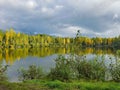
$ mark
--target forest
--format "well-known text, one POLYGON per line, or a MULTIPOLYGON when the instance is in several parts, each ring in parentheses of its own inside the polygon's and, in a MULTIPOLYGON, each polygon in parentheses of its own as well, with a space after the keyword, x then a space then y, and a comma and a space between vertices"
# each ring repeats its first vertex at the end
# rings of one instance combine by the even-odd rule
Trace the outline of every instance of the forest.
POLYGON ((70 46, 87 47, 108 47, 119 48, 120 44, 120 36, 111 38, 94 37, 92 38, 86 37, 81 35, 80 31, 79 29, 76 33, 76 37, 72 38, 74 37, 62 37, 52 36, 44 34, 34 34, 34 35, 17 32, 17 34, 13 28, 9 28, 11 29, 5 31, 1 30, 0 31, 0 47, 3 48, 19 48, 28 47, 32 48, 37 47, 66 47, 70 46))

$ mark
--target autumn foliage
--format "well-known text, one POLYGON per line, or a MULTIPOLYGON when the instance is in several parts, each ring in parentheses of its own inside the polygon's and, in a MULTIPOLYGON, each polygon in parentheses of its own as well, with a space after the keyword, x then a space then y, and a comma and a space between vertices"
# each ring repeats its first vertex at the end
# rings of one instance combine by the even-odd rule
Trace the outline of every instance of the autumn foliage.
POLYGON ((18 32, 16 33, 12 27, 11 29, 4 32, 1 29, 0 34, 0 47, 9 48, 14 48, 31 47, 66 47, 70 46, 87 47, 115 47, 115 48, 120 46, 120 36, 118 37, 110 38, 106 38, 96 37, 92 38, 86 37, 79 35, 79 30, 77 33, 75 38, 65 37, 60 37, 52 36, 44 34, 38 34, 32 35, 18 32))

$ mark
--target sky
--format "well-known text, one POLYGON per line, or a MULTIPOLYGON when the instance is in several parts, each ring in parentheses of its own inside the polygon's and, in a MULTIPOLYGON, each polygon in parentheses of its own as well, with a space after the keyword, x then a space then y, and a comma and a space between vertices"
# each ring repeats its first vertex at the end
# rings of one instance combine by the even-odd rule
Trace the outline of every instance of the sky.
POLYGON ((76 34, 77 30, 81 30, 80 31, 83 36, 94 37, 98 37, 96 36, 103 37, 112 37, 119 36, 120 34, 120 0, 0 0, 0 29, 6 30, 12 27, 13 28, 14 28, 16 32, 20 32, 36 34, 40 33, 42 34, 46 34, 58 36, 69 37, 74 37, 76 34))

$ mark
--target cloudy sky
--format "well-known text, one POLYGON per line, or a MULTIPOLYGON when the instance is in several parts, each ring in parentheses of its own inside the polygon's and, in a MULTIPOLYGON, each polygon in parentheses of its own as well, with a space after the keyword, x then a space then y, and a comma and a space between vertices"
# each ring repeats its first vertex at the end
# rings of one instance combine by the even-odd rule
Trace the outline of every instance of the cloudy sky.
POLYGON ((13 27, 14 28, 16 32, 35 33, 42 33, 52 35, 64 36, 68 36, 70 37, 75 36, 76 31, 79 30, 81 31, 82 35, 92 37, 100 36, 103 37, 112 37, 120 35, 120 0, 0 0, 0 28, 5 30, 11 28, 9 27, 13 27))

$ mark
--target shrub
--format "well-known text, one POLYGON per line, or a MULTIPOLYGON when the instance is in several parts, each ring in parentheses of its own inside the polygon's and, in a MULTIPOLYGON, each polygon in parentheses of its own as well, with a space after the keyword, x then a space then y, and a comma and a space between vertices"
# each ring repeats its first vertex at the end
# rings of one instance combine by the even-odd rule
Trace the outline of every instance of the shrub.
POLYGON ((120 63, 119 62, 115 64, 111 64, 110 67, 110 72, 113 80, 117 82, 120 82, 120 63))
POLYGON ((69 63, 69 62, 70 61, 63 56, 61 55, 57 58, 56 58, 55 62, 56 60, 56 67, 51 69, 50 73, 48 75, 49 78, 53 80, 67 81, 69 81, 72 77, 71 72, 72 74, 71 69, 71 67, 69 63))
POLYGON ((6 74, 5 76, 5 72, 7 69, 8 65, 5 65, 3 68, 0 64, 0 81, 6 81, 7 79, 6 74))
POLYGON ((93 60, 89 60, 89 61, 80 56, 72 55, 70 55, 70 57, 69 55, 67 59, 65 56, 60 56, 55 60, 56 62, 56 67, 52 69, 51 70, 48 76, 53 80, 70 81, 68 80, 75 79, 82 79, 97 80, 105 80, 105 76, 106 68, 104 61, 105 60, 102 60, 98 61, 98 58, 96 58, 93 60))
POLYGON ((39 67, 38 69, 37 66, 33 65, 30 65, 28 69, 28 70, 23 69, 19 70, 19 79, 23 81, 28 80, 37 79, 41 79, 43 77, 43 73, 41 68, 39 67))
POLYGON ((117 50, 117 54, 120 55, 120 50, 117 50))
POLYGON ((78 76, 78 79, 84 78, 83 79, 98 80, 105 80, 105 73, 107 69, 104 62, 104 58, 103 60, 98 60, 97 56, 96 58, 95 58, 92 60, 87 60, 83 59, 79 60, 75 60, 77 61, 75 67, 76 65, 76 69, 78 73, 77 78, 78 76))

